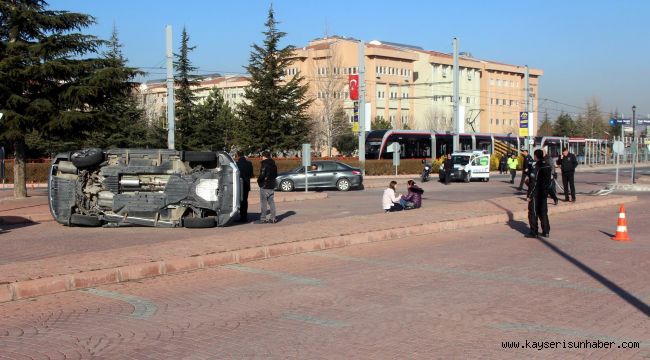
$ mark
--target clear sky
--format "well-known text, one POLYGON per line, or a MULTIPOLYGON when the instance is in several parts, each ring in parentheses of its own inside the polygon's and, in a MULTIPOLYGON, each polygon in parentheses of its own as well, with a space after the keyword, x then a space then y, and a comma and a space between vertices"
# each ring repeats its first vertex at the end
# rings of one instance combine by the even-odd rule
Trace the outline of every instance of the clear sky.
MULTIPOLYGON (((374 39, 416 45, 430 50, 452 52, 452 37, 460 38, 460 50, 471 52, 474 57, 542 69, 544 74, 541 80, 540 97, 582 107, 590 97, 597 97, 605 111, 617 110, 631 116, 631 105, 637 105, 637 115, 650 115, 650 0, 576 0, 482 1, 396 0, 348 1, 274 0, 273 5, 280 30, 287 33, 285 44, 304 46, 309 40, 329 34, 353 37, 369 41, 374 39)), ((49 0, 50 9, 82 12, 95 16, 97 24, 87 31, 102 38, 108 38, 115 23, 130 66, 148 68, 150 78, 164 78, 164 70, 154 68, 164 66, 165 46, 165 25, 170 24, 174 29, 174 48, 178 48, 181 28, 185 26, 190 36, 190 44, 198 46, 191 56, 191 61, 203 72, 242 73, 249 56, 251 43, 260 43, 270 1, 244 0, 49 0)), ((555 118, 561 109, 572 114, 580 109, 547 101, 540 103, 540 111, 547 109, 550 117, 555 118)))

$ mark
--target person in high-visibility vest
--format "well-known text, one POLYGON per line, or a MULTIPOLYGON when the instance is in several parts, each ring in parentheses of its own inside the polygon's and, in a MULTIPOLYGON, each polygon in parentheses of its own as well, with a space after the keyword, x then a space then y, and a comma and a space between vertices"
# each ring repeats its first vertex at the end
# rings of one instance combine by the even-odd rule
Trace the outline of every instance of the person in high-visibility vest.
POLYGON ((516 173, 518 165, 519 164, 518 159, 515 153, 512 153, 511 157, 508 159, 507 164, 511 175, 511 179, 510 183, 514 185, 514 180, 516 176, 516 173))

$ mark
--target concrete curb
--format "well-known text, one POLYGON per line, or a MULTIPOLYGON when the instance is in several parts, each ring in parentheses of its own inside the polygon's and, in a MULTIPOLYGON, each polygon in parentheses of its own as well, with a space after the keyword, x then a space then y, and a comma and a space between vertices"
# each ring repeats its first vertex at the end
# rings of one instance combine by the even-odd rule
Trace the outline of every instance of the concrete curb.
MULTIPOLYGON (((415 226, 345 234, 321 238, 283 243, 201 255, 118 267, 114 268, 80 272, 75 274, 60 275, 44 278, 0 284, 0 303, 97 286, 155 277, 167 274, 173 274, 230 264, 237 264, 283 256, 382 241, 393 240, 409 236, 430 234, 439 232, 526 219, 528 211, 522 210, 511 212, 507 211, 503 213, 477 217, 422 224, 415 226)), ((549 215, 584 210, 636 201, 637 196, 621 196, 616 198, 605 198, 588 202, 579 202, 560 207, 549 207, 549 215)))
POLYGON ((650 184, 622 184, 614 185, 616 184, 611 184, 607 187, 609 188, 620 191, 639 192, 649 192, 650 190, 650 184))

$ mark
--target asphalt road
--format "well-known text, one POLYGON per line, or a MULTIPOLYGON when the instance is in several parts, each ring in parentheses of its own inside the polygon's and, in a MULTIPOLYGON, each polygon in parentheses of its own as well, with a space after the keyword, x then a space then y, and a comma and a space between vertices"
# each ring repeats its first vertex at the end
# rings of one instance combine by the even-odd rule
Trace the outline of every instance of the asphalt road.
MULTIPOLYGON (((162 243, 209 234, 226 238, 236 233, 258 225, 252 223, 216 229, 160 229, 140 227, 121 228, 117 229, 66 227, 52 221, 23 226, 6 227, 7 232, 0 235, 0 246, 5 250, 0 253, 0 264, 22 261, 27 261, 71 254, 80 254, 91 251, 99 251, 138 245, 162 243)), ((344 192, 328 191, 329 199, 281 203, 277 203, 277 213, 280 220, 279 226, 325 219, 332 219, 356 215, 366 215, 382 212, 381 203, 382 188, 370 188, 365 190, 344 192)), ((519 181, 518 176, 514 186, 508 183, 509 175, 494 175, 489 182, 453 183, 446 186, 436 181, 420 184, 425 191, 423 198, 423 208, 434 216, 445 211, 445 204, 468 202, 506 196, 523 196, 515 187, 519 181)), ((579 194, 603 188, 608 183, 613 181, 614 175, 606 172, 592 173, 583 173, 576 174, 576 187, 579 194)), ((257 206, 251 206, 249 219, 257 219, 259 214, 257 206)), ((397 192, 404 192, 406 188, 406 179, 400 179, 397 192)), ((41 192, 37 196, 45 197, 45 193, 41 192)), ((257 192, 251 192, 251 196, 256 196, 257 192)), ((390 180, 386 179, 386 187, 390 180)), ((28 206, 24 211, 29 212, 28 206)))
MULTIPOLYGON (((631 243, 619 243, 609 239, 616 226, 617 209, 599 209, 551 217, 551 240, 523 238, 526 226, 522 221, 310 253, 102 287, 0 304, 0 359, 289 359, 430 359, 434 358, 535 359, 650 359, 650 260, 650 240, 645 229, 650 225, 650 195, 641 195, 640 201, 627 205, 631 243), (585 345, 601 347, 583 349, 585 345), (582 349, 566 348, 581 345, 582 349)), ((457 185, 447 189, 460 189, 487 184, 457 185)), ((509 187, 494 181, 497 187, 509 187)))

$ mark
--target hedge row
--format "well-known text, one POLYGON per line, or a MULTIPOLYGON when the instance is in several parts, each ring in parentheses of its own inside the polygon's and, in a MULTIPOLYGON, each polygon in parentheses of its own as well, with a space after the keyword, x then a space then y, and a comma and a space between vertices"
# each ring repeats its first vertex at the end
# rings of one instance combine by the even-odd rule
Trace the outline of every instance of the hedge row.
MULTIPOLYGON (((27 179, 28 183, 32 181, 36 183, 43 183, 47 181, 50 163, 48 162, 27 163, 27 179)), ((366 160, 366 175, 395 175, 395 168, 392 164, 392 160, 366 160)), ((420 174, 422 170, 422 164, 420 159, 401 159, 398 169, 398 174, 403 175, 411 175, 420 174)), ((295 168, 301 166, 301 159, 277 159, 276 162, 278 168, 278 172, 285 172, 295 168)), ((7 183, 13 183, 13 160, 5 160, 5 178, 7 183)), ((348 159, 337 159, 337 161, 348 164, 353 167, 359 167, 359 160, 352 158, 348 159)), ((433 171, 436 174, 445 159, 441 158, 435 160, 432 165, 433 171)), ((249 159, 252 161, 255 175, 259 175, 260 163, 260 159, 249 159)), ((496 157, 491 157, 490 166, 491 170, 498 170, 499 159, 496 157)), ((520 168, 523 161, 522 157, 519 158, 520 168)))

